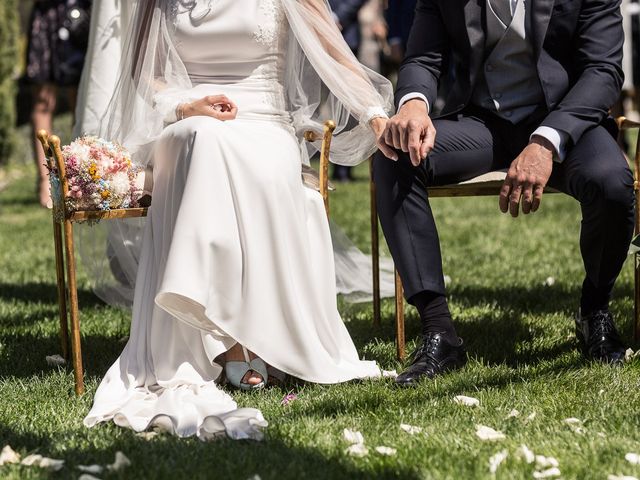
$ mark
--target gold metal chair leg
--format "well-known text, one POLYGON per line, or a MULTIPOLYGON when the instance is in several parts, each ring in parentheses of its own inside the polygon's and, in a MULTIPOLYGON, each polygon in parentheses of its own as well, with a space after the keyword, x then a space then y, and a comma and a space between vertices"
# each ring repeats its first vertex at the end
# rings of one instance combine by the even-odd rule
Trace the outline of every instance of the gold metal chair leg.
POLYGON ((397 356, 398 360, 405 360, 405 333, 404 310, 404 294, 402 281, 396 269, 395 274, 395 285, 396 319, 396 330, 397 356))
POLYGON ((376 188, 373 178, 373 157, 369 158, 370 178, 370 212, 371 234, 371 251, 373 279, 373 321, 375 328, 380 327, 381 323, 381 309, 380 286, 379 242, 378 217, 377 209, 376 188))
POLYGON ((80 395, 84 394, 83 369, 81 347, 81 341, 77 292, 76 271, 75 255, 73 231, 73 226, 71 220, 65 220, 64 225, 66 258, 67 262, 67 268, 71 325, 72 364, 73 364, 75 383, 75 389, 76 395, 80 395))
POLYGON ((68 318, 66 299, 66 289, 64 273, 65 273, 62 230, 61 224, 53 218, 54 239, 56 266, 56 274, 59 312, 60 332, 60 338, 63 359, 69 360, 69 341, 68 318))

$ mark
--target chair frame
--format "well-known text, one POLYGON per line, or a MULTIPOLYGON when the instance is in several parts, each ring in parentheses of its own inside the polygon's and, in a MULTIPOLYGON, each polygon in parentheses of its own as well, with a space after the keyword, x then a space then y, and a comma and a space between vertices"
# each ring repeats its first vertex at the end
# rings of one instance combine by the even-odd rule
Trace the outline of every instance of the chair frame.
MULTIPOLYGON (((502 181, 493 181, 480 184, 468 183, 431 187, 427 188, 430 198, 497 196, 503 183, 502 181)), ((380 325, 379 251, 378 224, 377 206, 375 195, 375 186, 372 173, 370 179, 371 201, 371 230, 373 266, 374 276, 373 280, 374 296, 374 325, 380 325)), ((640 123, 628 119, 624 117, 617 117, 616 122, 620 132, 632 130, 639 130, 633 161, 634 172, 635 212, 635 235, 640 235, 640 123)), ((402 360, 406 358, 405 337, 404 292, 401 279, 396 269, 395 274, 395 318, 397 359, 402 360)), ((640 252, 633 253, 634 261, 634 340, 640 340, 640 252)), ((545 189, 545 193, 560 193, 551 189, 545 189)))
MULTIPOLYGON (((59 137, 41 129, 37 134, 44 150, 49 170, 57 169, 59 185, 52 185, 54 249, 56 262, 56 278, 59 310, 60 336, 62 356, 67 360, 71 359, 73 369, 76 395, 81 395, 85 392, 81 340, 81 330, 77 288, 77 272, 73 226, 76 222, 147 217, 149 207, 117 209, 106 211, 91 211, 85 210, 71 211, 67 208, 65 200, 68 196, 69 186, 59 137)), ((327 216, 329 215, 329 192, 328 169, 330 147, 333 134, 336 127, 334 121, 326 121, 322 133, 311 131, 304 132, 304 139, 309 142, 321 141, 319 191, 322 196, 327 216)))

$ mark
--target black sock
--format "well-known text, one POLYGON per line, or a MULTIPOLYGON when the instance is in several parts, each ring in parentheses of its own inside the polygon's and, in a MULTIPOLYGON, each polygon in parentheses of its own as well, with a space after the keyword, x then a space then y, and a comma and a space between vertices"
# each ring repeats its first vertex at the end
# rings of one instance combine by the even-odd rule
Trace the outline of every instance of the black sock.
POLYGON ((609 289, 600 289, 593 285, 593 284, 587 277, 583 283, 581 299, 581 315, 586 316, 600 310, 607 310, 609 305, 610 295, 609 289))
POLYGON ((413 296, 410 301, 418 310, 422 323, 422 331, 423 337, 430 333, 442 333, 446 340, 455 345, 458 341, 458 337, 454 326, 452 320, 447 301, 444 295, 428 291, 424 291, 413 296))

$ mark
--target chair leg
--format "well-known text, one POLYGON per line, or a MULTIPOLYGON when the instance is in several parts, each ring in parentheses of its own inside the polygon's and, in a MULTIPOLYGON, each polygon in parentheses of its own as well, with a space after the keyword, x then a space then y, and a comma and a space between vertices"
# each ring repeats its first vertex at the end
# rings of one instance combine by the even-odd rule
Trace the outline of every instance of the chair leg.
POLYGON ((381 310, 380 287, 379 243, 378 219, 376 193, 376 187, 373 178, 373 157, 369 158, 370 178, 370 212, 371 234, 371 249, 373 281, 373 321, 375 328, 380 327, 381 323, 381 310))
POLYGON ((64 273, 65 271, 63 247, 62 228, 60 223, 54 219, 53 222, 56 269, 56 274, 59 312, 60 332, 60 339, 63 359, 69 360, 69 343, 68 316, 66 298, 66 289, 64 273))
POLYGON ((397 353, 397 357, 400 361, 405 359, 405 333, 404 310, 404 294, 402 282, 397 270, 395 272, 395 285, 396 319, 396 331, 397 353))
POLYGON ((69 298, 71 322, 71 334, 72 360, 74 372, 76 396, 84 394, 83 370, 81 348, 81 342, 78 303, 76 273, 75 253, 73 231, 73 226, 71 221, 65 219, 64 226, 68 281, 69 293, 69 298))
POLYGON ((634 324, 634 339, 636 342, 640 340, 640 254, 635 253, 634 256, 634 301, 635 299, 634 316, 635 321, 634 324))

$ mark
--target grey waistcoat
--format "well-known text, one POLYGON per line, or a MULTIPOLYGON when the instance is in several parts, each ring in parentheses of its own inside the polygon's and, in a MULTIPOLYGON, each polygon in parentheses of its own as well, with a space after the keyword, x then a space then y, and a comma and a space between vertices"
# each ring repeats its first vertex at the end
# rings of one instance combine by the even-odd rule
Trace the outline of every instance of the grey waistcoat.
POLYGON ((525 24, 531 20, 524 10, 530 6, 528 0, 518 0, 511 22, 508 27, 501 21, 491 6, 491 1, 506 1, 504 0, 486 0, 486 19, 485 62, 474 89, 471 100, 473 104, 492 111, 501 117, 513 123, 517 123, 523 120, 535 110, 537 106, 544 103, 544 95, 541 88, 534 60, 532 44, 525 34, 529 30, 525 24))

